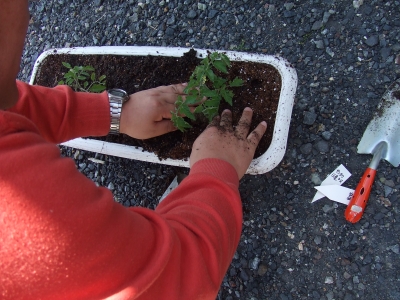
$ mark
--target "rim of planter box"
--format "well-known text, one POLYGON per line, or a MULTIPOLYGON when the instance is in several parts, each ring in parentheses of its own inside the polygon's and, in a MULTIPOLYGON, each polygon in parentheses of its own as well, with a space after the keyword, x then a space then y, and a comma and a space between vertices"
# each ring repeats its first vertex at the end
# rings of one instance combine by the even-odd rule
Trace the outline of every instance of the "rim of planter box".
MULTIPOLYGON (((253 159, 246 173, 255 175, 265 173, 276 167, 281 161, 286 151, 286 147, 292 111, 297 84, 297 74, 293 66, 285 59, 279 56, 268 55, 264 54, 217 50, 212 50, 226 53, 231 61, 246 61, 269 64, 277 69, 281 76, 281 89, 271 143, 268 149, 260 157, 253 159)), ((128 46, 103 46, 101 47, 83 47, 51 49, 44 52, 36 59, 29 84, 33 84, 38 71, 43 61, 50 55, 66 54, 77 55, 108 55, 159 56, 180 57, 191 48, 172 47, 128 46)), ((124 145, 91 139, 77 138, 61 144, 62 145, 93 152, 125 158, 149 162, 182 167, 189 167, 189 159, 166 159, 160 160, 154 153, 145 151, 140 147, 124 145)), ((205 57, 210 50, 193 48, 197 53, 197 58, 205 57)))

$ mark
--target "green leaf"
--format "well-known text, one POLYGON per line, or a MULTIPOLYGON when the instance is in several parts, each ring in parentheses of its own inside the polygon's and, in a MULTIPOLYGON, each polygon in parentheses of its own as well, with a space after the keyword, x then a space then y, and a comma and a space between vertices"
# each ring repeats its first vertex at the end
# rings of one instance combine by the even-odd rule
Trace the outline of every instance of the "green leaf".
POLYGON ((195 108, 194 113, 202 113, 203 109, 204 109, 203 105, 199 105, 199 106, 195 108))
POLYGON ((62 62, 62 65, 67 68, 70 69, 72 68, 70 64, 66 62, 62 62))
POLYGON ((64 85, 65 84, 63 80, 62 80, 58 82, 58 85, 64 85))
POLYGON ((106 79, 106 75, 103 75, 99 77, 99 81, 101 82, 106 79))
POLYGON ((191 112, 189 107, 184 104, 179 107, 179 112, 183 114, 187 117, 193 120, 195 120, 196 119, 192 112, 191 112))
POLYGON ((217 89, 221 88, 225 83, 227 80, 220 77, 216 77, 215 81, 214 82, 214 87, 217 89))
POLYGON ((210 69, 206 69, 206 72, 205 70, 206 76, 211 80, 209 81, 214 82, 216 76, 212 70, 210 69))
POLYGON ((95 77, 96 77, 94 72, 92 73, 91 74, 90 79, 93 81, 95 81, 95 77))
POLYGON ((232 99, 234 95, 232 91, 223 89, 221 89, 221 94, 225 101, 228 103, 232 106, 232 99))
POLYGON ((194 72, 194 74, 198 77, 196 78, 201 78, 203 75, 205 71, 205 66, 201 65, 199 66, 197 66, 194 72))
POLYGON ((86 89, 89 84, 88 81, 85 81, 84 84, 84 88, 86 89))
POLYGON ((104 85, 100 84, 93 84, 90 89, 89 91, 91 92, 98 93, 102 92, 107 88, 104 85))
POLYGON ((66 80, 66 84, 70 86, 72 85, 70 84, 72 84, 74 80, 71 78, 67 78, 66 80))
POLYGON ((220 104, 220 98, 216 98, 218 97, 214 98, 208 100, 203 103, 204 106, 207 107, 217 107, 217 110, 220 104))
POLYGON ((72 68, 71 70, 67 72, 64 76, 66 78, 74 78, 75 77, 75 73, 73 73, 72 68))
POLYGON ((182 117, 172 114, 172 118, 171 119, 175 127, 181 131, 184 132, 186 128, 190 128, 193 127, 182 118, 182 117))
POLYGON ((198 101, 197 96, 193 95, 188 95, 187 97, 186 95, 185 104, 187 105, 196 104, 198 101))
POLYGON ((228 73, 225 63, 221 60, 218 60, 213 62, 213 66, 220 71, 224 73, 228 73))
POLYGON ((243 80, 237 77, 233 80, 233 81, 229 83, 229 86, 232 87, 238 87, 243 85, 243 80))
POLYGON ((86 80, 86 76, 79 75, 78 78, 80 80, 86 80))
POLYGON ((208 118, 209 122, 211 122, 215 115, 216 116, 218 113, 218 108, 216 107, 209 107, 211 108, 206 108, 203 110, 203 114, 208 118))
POLYGON ((223 53, 221 53, 221 59, 229 68, 231 64, 230 63, 230 59, 223 53))
POLYGON ((91 66, 86 66, 85 65, 84 70, 89 71, 95 71, 95 69, 91 66))
POLYGON ((215 97, 219 94, 214 90, 210 90, 207 88, 203 90, 201 90, 201 95, 208 97, 215 97))

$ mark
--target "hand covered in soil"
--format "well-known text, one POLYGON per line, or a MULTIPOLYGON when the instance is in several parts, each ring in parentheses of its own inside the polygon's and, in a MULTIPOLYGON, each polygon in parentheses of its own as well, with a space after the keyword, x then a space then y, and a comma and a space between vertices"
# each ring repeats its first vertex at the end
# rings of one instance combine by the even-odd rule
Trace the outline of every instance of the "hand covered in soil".
POLYGON ((261 122, 249 135, 250 126, 253 112, 250 108, 245 108, 237 126, 233 129, 232 122, 232 113, 228 110, 223 110, 221 117, 217 115, 206 129, 196 140, 193 145, 190 160, 190 166, 193 166, 199 160, 207 158, 216 158, 227 161, 236 169, 239 179, 243 177, 253 158, 257 146, 266 129, 267 125, 265 121, 261 122))
POLYGON ((175 85, 163 86, 138 92, 131 95, 129 100, 122 107, 120 123, 120 132, 131 136, 138 139, 146 139, 158 136, 176 130, 171 121, 171 111, 175 110, 175 104, 178 95, 184 95, 183 91, 187 84, 177 84, 175 85))

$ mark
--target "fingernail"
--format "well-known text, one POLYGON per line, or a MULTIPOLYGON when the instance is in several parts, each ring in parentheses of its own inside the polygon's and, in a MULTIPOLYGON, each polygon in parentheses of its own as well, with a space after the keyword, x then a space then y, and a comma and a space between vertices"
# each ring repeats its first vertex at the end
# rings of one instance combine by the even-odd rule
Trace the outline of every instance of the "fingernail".
POLYGON ((267 125, 268 124, 264 121, 262 121, 261 124, 266 127, 267 125))
POLYGON ((184 86, 187 86, 189 84, 186 82, 181 84, 184 86))
POLYGON ((251 111, 253 110, 249 107, 247 107, 243 110, 246 111, 251 111))

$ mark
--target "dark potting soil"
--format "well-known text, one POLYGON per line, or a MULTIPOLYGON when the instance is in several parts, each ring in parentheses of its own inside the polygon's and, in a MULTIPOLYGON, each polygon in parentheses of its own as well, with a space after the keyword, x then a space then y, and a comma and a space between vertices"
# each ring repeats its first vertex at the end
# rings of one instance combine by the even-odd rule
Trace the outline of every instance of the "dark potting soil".
MULTIPOLYGON (((50 87, 56 86, 67 70, 61 63, 66 62, 73 66, 91 66, 95 68, 97 76, 106 74, 106 81, 107 89, 114 88, 120 88, 126 90, 129 94, 163 85, 168 85, 188 81, 191 74, 200 61, 194 50, 190 50, 182 57, 142 56, 96 55, 85 56, 68 54, 50 55, 44 61, 35 79, 35 84, 50 87)), ((271 142, 281 87, 281 78, 279 72, 273 67, 267 64, 248 62, 238 62, 232 61, 229 71, 229 80, 239 76, 244 82, 244 86, 231 88, 235 95, 233 99, 233 107, 223 101, 220 107, 220 113, 227 108, 232 111, 233 119, 233 124, 237 124, 244 108, 248 106, 253 109, 253 116, 251 130, 255 128, 264 119, 268 125, 266 133, 261 140, 254 157, 260 156, 267 150, 271 142)), ((111 142, 141 147, 145 150, 156 153, 159 158, 187 159, 190 155, 192 145, 195 140, 206 127, 207 123, 199 121, 195 124, 189 120, 193 127, 183 133, 179 131, 172 132, 165 135, 145 140, 138 140, 122 134, 94 138, 111 142)))

